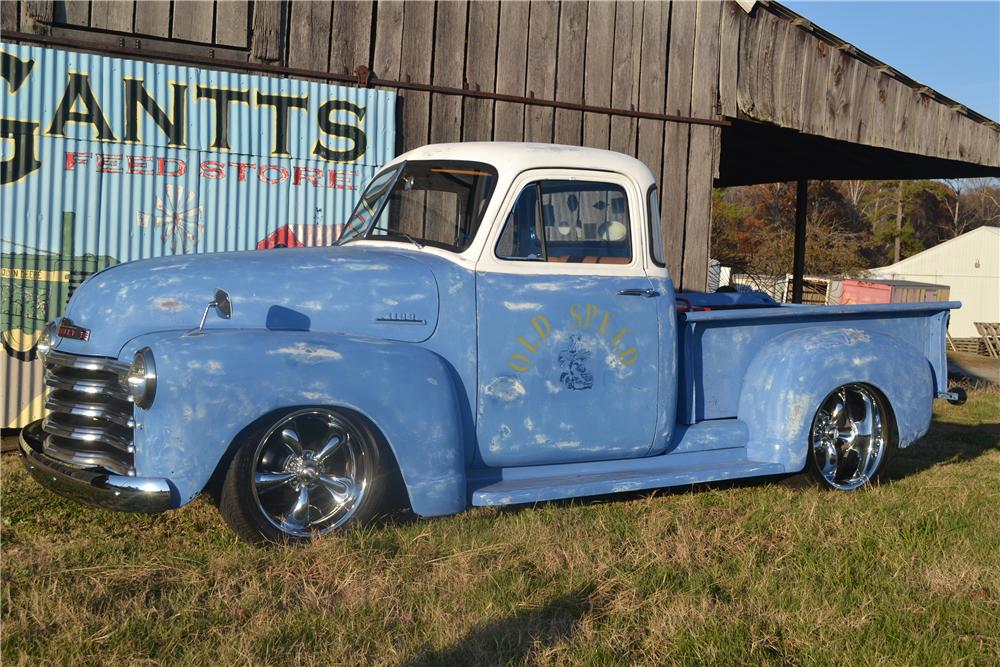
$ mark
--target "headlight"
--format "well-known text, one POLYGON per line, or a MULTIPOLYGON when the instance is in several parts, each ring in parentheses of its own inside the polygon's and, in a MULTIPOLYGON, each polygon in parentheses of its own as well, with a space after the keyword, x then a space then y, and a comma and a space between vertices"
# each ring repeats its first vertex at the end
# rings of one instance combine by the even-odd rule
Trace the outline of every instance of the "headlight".
POLYGON ((150 407, 155 397, 156 385, 156 371, 153 353, 149 347, 144 347, 135 354, 127 376, 127 382, 128 390, 135 404, 141 408, 146 409, 150 407))
POLYGON ((49 322, 44 328, 36 344, 36 352, 43 362, 44 362, 52 347, 54 339, 53 337, 55 330, 55 322, 49 322))

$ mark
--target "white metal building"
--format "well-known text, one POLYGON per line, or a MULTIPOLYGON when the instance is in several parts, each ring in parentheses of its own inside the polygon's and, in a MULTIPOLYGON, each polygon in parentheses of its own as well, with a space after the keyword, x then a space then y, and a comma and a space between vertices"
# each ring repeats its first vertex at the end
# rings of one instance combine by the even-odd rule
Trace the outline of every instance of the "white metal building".
POLYGON ((962 309, 952 312, 949 333, 956 338, 967 338, 979 336, 973 322, 1000 322, 1000 227, 983 226, 891 265, 872 269, 870 273, 875 277, 891 278, 946 285, 950 287, 950 300, 962 301, 962 309))

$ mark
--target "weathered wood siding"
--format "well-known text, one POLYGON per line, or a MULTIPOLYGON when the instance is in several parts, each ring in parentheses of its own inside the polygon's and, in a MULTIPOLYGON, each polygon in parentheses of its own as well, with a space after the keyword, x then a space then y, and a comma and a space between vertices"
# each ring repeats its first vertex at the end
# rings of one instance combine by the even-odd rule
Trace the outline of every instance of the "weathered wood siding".
MULTIPOLYGON (((172 42, 176 47, 223 61, 234 59, 346 75, 363 65, 380 78, 707 119, 721 115, 754 119, 825 137, 917 154, 1000 166, 1000 132, 914 88, 890 71, 857 58, 851 47, 826 40, 808 25, 759 5, 750 16, 730 0, 697 2, 594 2, 535 0, 528 2, 402 2, 397 0, 278 3, 270 0, 105 2, 24 0, 2 3, 2 29, 57 35, 90 30, 96 47, 115 45, 116 33, 172 42)), ((399 122, 400 151, 435 141, 503 140, 556 142, 614 149, 634 155, 647 164, 659 180, 669 268, 678 283, 696 290, 706 283, 713 179, 719 175, 720 128, 421 91, 397 90, 402 100, 399 122)))
POLYGON ((852 46, 831 38, 805 21, 792 21, 759 7, 749 16, 734 4, 727 2, 723 11, 720 104, 725 115, 739 115, 824 137, 914 154, 1000 167, 1000 129, 967 116, 959 105, 946 100, 929 89, 918 87, 890 68, 864 61, 852 46))

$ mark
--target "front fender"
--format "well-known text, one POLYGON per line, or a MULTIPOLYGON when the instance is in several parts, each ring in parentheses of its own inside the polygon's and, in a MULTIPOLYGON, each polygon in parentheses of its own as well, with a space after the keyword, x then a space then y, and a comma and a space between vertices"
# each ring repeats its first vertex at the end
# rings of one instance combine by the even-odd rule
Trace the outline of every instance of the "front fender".
POLYGON ((441 515, 462 511, 466 506, 466 484, 460 409, 452 373, 442 357, 413 344, 305 332, 256 330, 217 330, 194 335, 158 334, 136 338, 123 351, 123 359, 146 344, 153 350, 158 378, 155 398, 149 410, 136 409, 136 474, 169 478, 177 487, 182 506, 202 491, 237 435, 261 416, 283 408, 313 405, 350 408, 368 417, 382 433, 396 459, 414 511, 421 515, 441 515))
POLYGON ((789 473, 805 468, 809 433, 813 418, 825 398, 837 387, 850 383, 865 383, 878 389, 888 401, 895 418, 899 446, 905 447, 926 433, 930 423, 934 389, 931 367, 924 355, 904 342, 887 335, 870 333, 855 328, 815 327, 788 332, 774 339, 752 361, 745 376, 739 401, 738 416, 748 427, 750 437, 746 455, 752 460, 781 463, 789 473))

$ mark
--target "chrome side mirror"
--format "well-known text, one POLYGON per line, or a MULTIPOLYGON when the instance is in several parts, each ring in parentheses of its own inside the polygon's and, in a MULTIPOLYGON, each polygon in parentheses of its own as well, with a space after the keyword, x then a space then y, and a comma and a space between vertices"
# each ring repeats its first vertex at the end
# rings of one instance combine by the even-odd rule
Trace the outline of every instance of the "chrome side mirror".
POLYGON ((210 310, 215 308, 220 318, 227 319, 231 319, 233 312, 233 307, 230 295, 224 290, 220 289, 216 289, 213 301, 207 305, 203 314, 198 328, 190 333, 190 335, 196 335, 202 333, 210 310))

